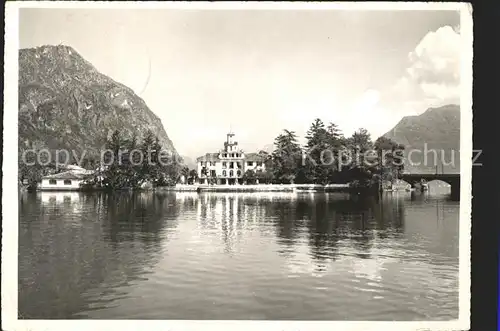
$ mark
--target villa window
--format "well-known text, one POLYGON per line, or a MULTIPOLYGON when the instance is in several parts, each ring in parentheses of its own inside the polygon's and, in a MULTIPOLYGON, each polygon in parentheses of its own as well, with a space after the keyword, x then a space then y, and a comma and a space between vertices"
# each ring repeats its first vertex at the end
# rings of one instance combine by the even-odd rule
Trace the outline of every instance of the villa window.
POLYGON ((238 177, 241 176, 241 170, 239 170, 238 169, 237 174, 238 177))
POLYGON ((224 153, 223 157, 226 158, 227 158, 228 154, 226 153, 224 153))
POLYGON ((234 159, 235 155, 234 152, 233 154, 232 152, 231 157, 233 157, 234 159))
POLYGON ((54 179, 50 179, 49 182, 50 185, 56 185, 57 183, 58 182, 54 179))
POLYGON ((216 171, 215 170, 211 170, 210 173, 211 177, 216 177, 216 171))
POLYGON ((237 168, 240 169, 241 169, 241 163, 239 162, 237 162, 237 168))
POLYGON ((229 167, 230 169, 234 169, 234 162, 230 162, 229 167))
POLYGON ((238 159, 239 155, 237 152, 235 155, 238 159))
POLYGON ((203 161, 200 161, 200 166, 203 166, 203 161))
POLYGON ((233 170, 230 170, 229 175, 231 177, 233 177, 233 170))
POLYGON ((223 162, 222 165, 223 168, 227 168, 227 162, 223 162))
POLYGON ((248 161, 247 164, 249 166, 253 166, 253 162, 252 161, 248 161))
POLYGON ((226 170, 223 170, 222 172, 222 176, 225 177, 227 176, 226 170))
POLYGON ((65 180, 64 181, 64 185, 71 185, 72 184, 71 180, 67 179, 65 180))

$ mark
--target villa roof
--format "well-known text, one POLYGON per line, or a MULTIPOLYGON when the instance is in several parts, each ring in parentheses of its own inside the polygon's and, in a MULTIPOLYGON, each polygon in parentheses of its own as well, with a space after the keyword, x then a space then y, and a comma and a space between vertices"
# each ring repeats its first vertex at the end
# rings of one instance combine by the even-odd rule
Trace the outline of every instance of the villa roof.
MULTIPOLYGON (((220 153, 206 153, 205 155, 201 156, 196 159, 197 162, 204 161, 217 161, 222 160, 218 157, 220 153)), ((265 161, 265 157, 262 156, 257 153, 244 153, 244 160, 247 161, 265 161)))
POLYGON ((63 172, 50 175, 45 176, 41 179, 76 179, 76 180, 80 179, 84 179, 91 175, 94 172, 82 172, 67 171, 63 172))
POLYGON ((266 159, 261 155, 260 155, 257 153, 246 153, 245 156, 245 160, 248 161, 263 161, 266 159))
POLYGON ((204 161, 214 161, 219 160, 219 153, 206 153, 206 154, 197 158, 197 162, 204 161))
POLYGON ((62 168, 67 170, 70 171, 79 171, 84 172, 87 170, 79 166, 75 165, 67 164, 68 165, 63 165, 62 168))

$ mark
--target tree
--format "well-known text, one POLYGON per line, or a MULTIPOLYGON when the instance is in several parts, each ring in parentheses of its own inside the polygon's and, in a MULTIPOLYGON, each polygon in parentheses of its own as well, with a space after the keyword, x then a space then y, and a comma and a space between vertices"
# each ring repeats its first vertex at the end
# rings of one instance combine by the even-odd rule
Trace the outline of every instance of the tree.
POLYGON ((190 171, 188 167, 187 166, 183 166, 181 170, 181 174, 184 178, 187 184, 188 180, 189 182, 189 177, 190 171))
POLYGON ((341 131, 335 123, 330 122, 327 128, 327 143, 331 152, 333 159, 332 165, 328 168, 328 182, 343 182, 342 173, 340 167, 341 151, 346 148, 346 140, 344 136, 341 131))
POLYGON ((95 170, 99 165, 99 161, 97 156, 93 155, 85 155, 81 161, 81 166, 86 169, 91 170, 95 170))
POLYGON ((307 147, 306 153, 307 157, 305 160, 306 162, 303 168, 299 170, 301 182, 311 182, 321 184, 325 184, 328 182, 329 168, 334 160, 333 153, 330 147, 329 141, 330 139, 328 132, 325 128, 324 124, 318 117, 311 125, 310 129, 307 131, 306 140, 307 138, 306 149, 307 147))
POLYGON ((110 139, 107 144, 107 148, 111 150, 112 151, 114 156, 115 156, 115 161, 118 157, 118 154, 121 148, 122 140, 120 134, 121 133, 117 130, 115 130, 112 135, 111 137, 111 141, 110 139))
POLYGON ((42 164, 46 164, 49 160, 47 155, 44 153, 40 153, 41 149, 33 144, 30 152, 26 149, 22 148, 21 145, 18 151, 18 172, 20 184, 21 183, 26 186, 28 190, 35 190, 37 187, 43 176, 49 174, 53 167, 52 165, 43 166, 42 164))
POLYGON ((276 148, 272 155, 273 161, 273 175, 276 180, 281 183, 293 183, 297 174, 298 169, 301 165, 302 159, 302 150, 297 142, 297 138, 295 132, 287 130, 283 130, 285 131, 275 139, 275 144, 276 148))
POLYGON ((156 186, 174 186, 179 180, 183 166, 178 157, 162 147, 158 136, 154 135, 152 131, 148 130, 144 136, 140 147, 143 157, 142 165, 139 172, 140 174, 140 182, 151 181, 156 186))
POLYGON ((260 181, 258 182, 267 184, 272 183, 273 179, 273 173, 266 168, 264 169, 266 170, 257 170, 255 173, 256 180, 260 181))
POLYGON ((264 170, 257 170, 256 173, 256 179, 258 179, 260 184, 261 183, 272 183, 274 178, 274 166, 273 155, 268 153, 268 152, 262 150, 258 152, 258 156, 261 157, 264 166, 264 170))
POLYGON ((189 179, 191 184, 194 184, 198 178, 198 174, 196 170, 194 169, 193 169, 189 171, 189 179))
POLYGON ((123 149, 125 141, 122 139, 119 131, 115 130, 112 135, 110 139, 108 139, 106 143, 106 147, 112 154, 106 153, 105 160, 107 167, 105 171, 103 171, 104 181, 105 186, 111 189, 117 189, 124 188, 129 186, 129 175, 122 162, 122 157, 121 153, 123 149))
POLYGON ((141 170, 140 175, 141 182, 152 180, 157 177, 157 165, 152 162, 156 159, 156 155, 152 155, 154 150, 155 138, 153 132, 149 129, 144 136, 142 142, 140 150, 141 150, 143 157, 141 170))
POLYGON ((250 169, 243 174, 242 179, 246 184, 255 184, 256 178, 257 180, 256 172, 250 169))
POLYGON ((373 143, 371 139, 371 137, 369 133, 366 129, 362 128, 361 128, 356 131, 353 134, 350 141, 351 141, 352 148, 353 147, 357 149, 362 153, 372 149, 373 147, 373 143))
POLYGON ((208 176, 208 168, 204 166, 203 168, 202 166, 201 173, 201 177, 207 178, 208 176))
POLYGON ((175 186, 175 184, 179 181, 181 173, 182 168, 182 164, 179 162, 175 156, 164 157, 164 164, 160 167, 161 181, 161 185, 171 186, 175 186))
POLYGON ((138 187, 141 183, 141 171, 142 163, 141 165, 142 158, 140 154, 136 152, 138 146, 137 137, 135 133, 130 139, 123 139, 121 144, 123 149, 122 162, 121 166, 123 173, 127 176, 128 180, 128 187, 133 188, 138 187))
POLYGON ((373 144, 370 135, 366 129, 362 128, 353 133, 351 137, 346 140, 346 148, 350 155, 350 164, 347 168, 348 170, 347 175, 350 181, 354 183, 354 186, 365 188, 373 185, 373 178, 374 170, 376 170, 376 155, 373 154, 373 144))
POLYGON ((376 140, 374 147, 377 153, 377 168, 380 180, 385 181, 391 181, 392 183, 399 178, 401 173, 404 169, 403 155, 405 147, 388 138, 382 136, 376 140))
POLYGON ((331 122, 330 122, 327 128, 328 138, 328 143, 331 147, 335 147, 340 148, 342 145, 344 138, 344 137, 341 131, 335 123, 331 122))

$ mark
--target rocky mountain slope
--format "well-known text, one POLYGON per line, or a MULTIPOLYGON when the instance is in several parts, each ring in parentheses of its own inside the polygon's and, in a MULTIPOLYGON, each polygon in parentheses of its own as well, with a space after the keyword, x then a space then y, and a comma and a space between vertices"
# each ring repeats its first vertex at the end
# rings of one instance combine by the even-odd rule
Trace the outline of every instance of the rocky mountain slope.
POLYGON ((407 162, 405 165, 406 170, 411 172, 426 173, 460 173, 460 108, 456 105, 447 105, 437 108, 431 108, 420 115, 404 117, 395 127, 384 135, 400 144, 404 144, 406 148, 405 153, 407 162), (435 150, 437 157, 431 150, 435 150), (454 164, 448 164, 452 162, 452 159, 454 164))
POLYGON ((178 155, 160 120, 148 107, 145 102, 129 88, 100 73, 96 69, 71 47, 59 45, 60 46, 46 46, 19 50, 19 148, 45 147, 51 150, 59 149, 74 150, 79 153, 86 150, 87 155, 94 152, 98 153, 107 139, 117 128, 124 137, 131 137, 135 133, 140 139, 148 129, 158 136, 163 147, 178 155))

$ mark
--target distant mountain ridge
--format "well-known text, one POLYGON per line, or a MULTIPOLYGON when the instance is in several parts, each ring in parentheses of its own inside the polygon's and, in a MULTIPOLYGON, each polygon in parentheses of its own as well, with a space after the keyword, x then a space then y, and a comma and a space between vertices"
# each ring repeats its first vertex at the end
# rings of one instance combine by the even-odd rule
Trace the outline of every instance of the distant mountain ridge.
POLYGON ((460 107, 457 105, 447 105, 436 108, 431 108, 417 116, 409 116, 402 118, 400 122, 383 136, 391 139, 397 143, 405 145, 405 155, 407 163, 405 165, 406 171, 417 173, 460 173, 460 107), (433 149, 438 152, 436 160, 434 153, 430 153, 425 158, 424 153, 433 149), (447 165, 446 163, 451 163, 452 159, 455 163, 447 165))
POLYGON ((195 169, 197 168, 197 164, 196 160, 190 157, 186 156, 182 156, 181 155, 184 166, 188 167, 190 169, 195 169))
POLYGON ((74 150, 80 153, 84 150, 97 153, 116 129, 126 138, 131 138, 135 133, 140 140, 148 129, 158 136, 162 146, 177 156, 177 153, 160 120, 148 107, 145 102, 128 87, 99 72, 72 47, 61 45, 57 46, 44 46, 19 50, 19 148, 45 147, 52 150, 59 149, 74 150))

